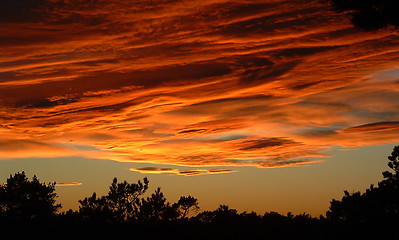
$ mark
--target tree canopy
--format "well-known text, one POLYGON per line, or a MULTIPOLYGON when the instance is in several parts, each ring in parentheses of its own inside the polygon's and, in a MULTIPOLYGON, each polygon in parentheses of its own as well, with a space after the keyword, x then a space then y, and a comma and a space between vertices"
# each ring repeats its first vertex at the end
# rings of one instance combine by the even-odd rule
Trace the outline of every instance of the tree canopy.
MULTIPOLYGON (((380 238, 394 234, 399 238, 399 233, 386 231, 385 229, 395 229, 399 223, 399 146, 395 146, 388 160, 388 166, 391 170, 382 172, 383 178, 376 186, 372 185, 363 193, 345 191, 341 200, 332 200, 325 217, 315 218, 306 213, 295 215, 289 212, 285 215, 274 212, 270 212, 260 215, 254 212, 244 212, 240 213, 227 205, 221 205, 214 211, 204 211, 194 215, 199 209, 199 204, 197 199, 191 196, 181 196, 178 201, 172 204, 167 199, 159 187, 150 195, 145 197, 150 186, 147 177, 136 183, 120 182, 114 178, 106 195, 98 197, 96 193, 79 201, 79 211, 68 211, 60 214, 56 211, 62 206, 55 203, 55 183, 41 183, 35 175, 30 182, 24 172, 11 175, 7 182, 0 185, 0 226, 13 232, 18 231, 22 227, 30 226, 30 231, 36 231, 41 240, 44 233, 51 229, 58 234, 66 229, 74 229, 69 236, 77 236, 76 233, 91 237, 94 232, 99 238, 106 234, 114 238, 118 236, 131 237, 163 237, 167 236, 174 239, 192 238, 194 232, 196 239, 210 238, 215 239, 263 239, 267 238, 276 239, 319 239, 323 236, 327 236, 331 239, 368 237, 370 233, 378 234, 380 238)), ((26 236, 31 238, 31 232, 26 236)))
POLYGON ((399 222, 399 146, 395 146, 390 156, 388 156, 388 166, 392 170, 383 172, 383 180, 379 182, 377 188, 373 185, 363 193, 358 192, 350 193, 348 191, 344 191, 344 195, 340 201, 335 199, 331 201, 330 208, 326 215, 328 219, 335 221, 348 222, 346 223, 361 225, 359 224, 374 225, 385 225, 399 222))
POLYGON ((145 199, 142 195, 148 190, 149 182, 147 178, 143 178, 143 182, 139 181, 131 184, 126 182, 118 183, 117 178, 114 178, 107 195, 99 197, 94 193, 89 197, 79 200, 80 205, 79 210, 79 214, 85 219, 90 221, 113 222, 153 222, 174 220, 179 219, 183 219, 192 211, 197 211, 199 208, 197 199, 191 196, 181 196, 178 202, 172 204, 168 202, 160 188, 157 188, 153 194, 145 199))
POLYGON ((147 191, 149 182, 147 178, 143 178, 143 182, 139 181, 135 183, 130 184, 126 181, 119 184, 117 178, 114 178, 107 195, 98 198, 96 193, 93 193, 91 197, 87 197, 83 200, 79 200, 80 205, 79 210, 80 214, 85 218, 93 220, 93 219, 98 220, 122 222, 131 220, 137 217, 138 210, 140 205, 140 201, 139 196, 143 194, 147 191))
POLYGON ((61 204, 56 204, 55 182, 47 184, 39 182, 38 178, 34 175, 31 181, 26 177, 25 172, 19 173, 19 172, 13 175, 15 176, 10 175, 6 182, 0 186, 0 214, 14 220, 28 220, 47 219, 54 216, 57 210, 61 208, 61 204))

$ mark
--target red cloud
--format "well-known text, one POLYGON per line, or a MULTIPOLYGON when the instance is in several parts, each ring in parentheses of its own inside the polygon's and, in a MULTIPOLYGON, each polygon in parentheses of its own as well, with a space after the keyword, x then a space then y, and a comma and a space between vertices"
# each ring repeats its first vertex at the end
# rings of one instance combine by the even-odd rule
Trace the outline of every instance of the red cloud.
POLYGON ((56 186, 58 187, 62 186, 60 187, 67 186, 79 186, 83 184, 80 182, 65 182, 63 183, 56 183, 55 187, 56 186))
MULTIPOLYGON (((299 166, 317 162, 327 157, 323 152, 331 146, 363 146, 393 142, 399 139, 398 122, 399 117, 397 76, 381 79, 378 72, 396 69, 399 58, 399 37, 389 32, 363 33, 356 30, 344 19, 339 18, 318 1, 271 1, 263 3, 240 1, 211 0, 186 2, 174 1, 163 1, 152 4, 127 1, 103 1, 99 4, 73 2, 41 1, 21 10, 7 3, 0 11, 0 27, 2 31, 0 60, 0 152, 2 158, 32 157, 79 156, 105 159, 163 164, 201 168, 207 166, 246 166, 269 167, 299 166)), ((218 171, 192 169, 184 170, 170 169, 152 169, 153 172, 192 175, 216 173, 218 171)))
POLYGON ((183 170, 168 168, 143 167, 145 168, 132 168, 129 170, 134 171, 135 171, 146 174, 146 173, 153 174, 167 173, 171 174, 175 174, 185 176, 193 176, 209 174, 217 174, 230 173, 237 172, 229 169, 199 169, 187 170, 183 170))
POLYGON ((363 125, 347 128, 342 130, 343 133, 364 133, 371 132, 390 131, 399 130, 399 122, 393 121, 395 122, 383 122, 371 123, 363 125))

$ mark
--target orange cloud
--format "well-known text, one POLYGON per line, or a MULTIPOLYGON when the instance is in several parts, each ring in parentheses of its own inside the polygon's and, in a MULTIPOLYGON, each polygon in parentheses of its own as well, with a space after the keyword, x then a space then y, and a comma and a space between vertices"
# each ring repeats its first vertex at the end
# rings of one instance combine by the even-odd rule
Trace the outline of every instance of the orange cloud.
POLYGON ((79 186, 83 184, 80 182, 66 182, 64 183, 56 183, 55 187, 56 186, 58 187, 62 186, 60 187, 67 186, 79 186))
POLYGON ((131 168, 130 171, 137 171, 141 173, 157 174, 162 173, 175 173, 179 171, 177 169, 167 168, 161 168, 149 167, 145 167, 143 168, 131 168))
MULTIPOLYGON (((273 167, 300 166, 318 162, 328 157, 323 152, 333 146, 364 146, 398 141, 399 98, 398 91, 399 36, 392 32, 363 33, 353 28, 348 21, 332 12, 318 1, 303 2, 299 0, 258 2, 217 0, 195 1, 159 1, 155 3, 111 0, 83 4, 79 1, 51 1, 43 0, 22 9, 6 2, 0 12, 1 45, 0 62, 0 150, 1 158, 75 156, 191 167, 206 167, 242 166, 273 167)), ((180 170, 174 169, 152 169, 153 172, 192 175, 217 173, 209 170, 180 170)))
POLYGON ((237 172, 229 169, 201 169, 187 170, 183 170, 168 168, 143 167, 145 168, 131 168, 130 171, 136 171, 145 174, 157 174, 164 173, 175 174, 185 176, 193 176, 209 174, 217 174, 230 173, 237 172))
POLYGON ((183 135, 187 136, 192 135, 213 134, 225 132, 229 132, 230 131, 244 128, 248 126, 248 123, 245 123, 246 119, 229 119, 227 120, 218 120, 201 122, 193 124, 190 125, 184 128, 177 131, 178 136, 179 135, 183 135))
POLYGON ((55 157, 71 155, 73 150, 59 145, 23 139, 5 139, 0 141, 0 158, 16 158, 37 157, 55 157))
POLYGON ((373 132, 388 131, 392 131, 399 130, 399 122, 378 122, 376 123, 371 123, 359 126, 352 127, 348 128, 342 130, 343 133, 360 133, 373 132))

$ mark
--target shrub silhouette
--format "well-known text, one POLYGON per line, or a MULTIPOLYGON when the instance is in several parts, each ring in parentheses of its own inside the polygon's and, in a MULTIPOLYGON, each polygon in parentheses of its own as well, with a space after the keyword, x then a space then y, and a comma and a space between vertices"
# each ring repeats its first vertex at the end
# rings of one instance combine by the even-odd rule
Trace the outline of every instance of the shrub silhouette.
POLYGON ((239 215, 236 209, 233 209, 229 208, 229 206, 221 204, 216 210, 212 211, 206 211, 202 212, 195 218, 199 220, 199 221, 211 223, 209 222, 216 222, 214 223, 220 222, 224 222, 237 220, 239 217, 239 215))
POLYGON ((57 196, 55 192, 55 183, 51 183, 47 184, 39 182, 36 176, 33 176, 31 181, 27 178, 24 172, 20 173, 19 172, 8 178, 6 183, 0 186, 0 215, 10 220, 24 221, 37 220, 47 220, 55 216, 57 210, 61 208, 61 204, 55 204, 57 196))

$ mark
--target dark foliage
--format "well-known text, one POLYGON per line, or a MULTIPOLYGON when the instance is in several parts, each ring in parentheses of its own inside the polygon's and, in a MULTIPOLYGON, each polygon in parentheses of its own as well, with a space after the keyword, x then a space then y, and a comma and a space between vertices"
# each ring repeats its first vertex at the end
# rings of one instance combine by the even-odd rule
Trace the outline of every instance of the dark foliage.
POLYGON ((160 189, 161 188, 157 188, 155 192, 149 197, 141 199, 138 216, 138 220, 146 222, 152 222, 167 221, 176 219, 178 216, 177 212, 166 199, 160 189))
POLYGON ((176 210, 181 219, 185 219, 191 211, 195 211, 196 212, 200 209, 199 204, 197 199, 189 195, 190 196, 181 196, 178 202, 174 204, 173 205, 172 207, 176 210))
POLYGON ((107 195, 99 198, 97 196, 94 192, 91 197, 87 197, 83 200, 79 200, 80 205, 79 210, 80 215, 85 219, 91 221, 99 221, 120 222, 131 221, 137 218, 140 201, 139 197, 147 191, 149 182, 147 178, 143 178, 143 183, 139 180, 137 184, 130 184, 125 181, 121 183, 118 183, 117 178, 114 178, 107 195))
POLYGON ((22 238, 44 239, 57 237, 63 239, 77 238, 82 239, 103 238, 150 239, 154 238, 173 239, 330 239, 365 238, 375 237, 382 238, 390 236, 399 238, 397 231, 388 231, 395 229, 399 223, 399 146, 396 146, 389 158, 388 166, 392 169, 383 173, 384 178, 376 187, 372 185, 364 193, 358 192, 350 193, 344 190, 344 195, 341 200, 332 200, 329 211, 323 216, 315 218, 305 213, 297 215, 290 213, 284 215, 274 212, 270 212, 260 215, 254 212, 244 212, 240 213, 226 205, 220 205, 215 211, 204 211, 193 216, 199 209, 199 204, 197 199, 191 196, 182 196, 177 202, 172 204, 168 202, 159 187, 148 198, 143 196, 148 189, 149 182, 147 178, 132 184, 125 182, 119 183, 115 177, 107 195, 99 197, 95 193, 91 196, 79 201, 80 205, 79 211, 69 211, 55 214, 61 205, 55 203, 54 183, 50 184, 44 184, 39 182, 35 176, 31 182, 27 179, 24 173, 18 173, 8 179, 0 188, 0 225, 4 233, 15 234, 22 238))
POLYGON ((349 16, 352 23, 356 26, 366 31, 374 31, 385 28, 389 27, 393 27, 399 30, 399 1, 395 0, 323 0, 327 3, 332 6, 334 10, 340 13, 343 13, 349 16))
POLYGON ((56 193, 55 192, 55 183, 46 184, 44 183, 40 183, 35 175, 30 182, 24 172, 20 173, 18 171, 14 176, 10 176, 6 183, 0 186, 0 217, 15 221, 45 220, 54 217, 56 212, 61 206, 60 204, 55 204, 56 193))
MULTIPOLYGON (((348 228, 353 228, 362 229, 362 231, 368 231, 371 229, 381 229, 385 228, 396 227, 399 222, 399 146, 395 146, 390 156, 388 156, 389 161, 388 165, 393 171, 386 171, 382 173, 384 178, 381 182, 379 182, 377 187, 371 185, 369 189, 364 193, 357 192, 351 193, 344 191, 344 195, 341 200, 332 200, 329 211, 326 213, 327 219, 335 223, 344 225, 348 228)), ((389 233, 397 236, 399 238, 399 233, 389 233)))

